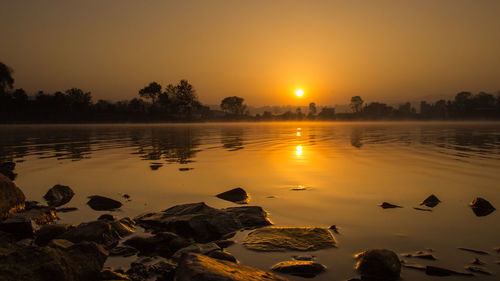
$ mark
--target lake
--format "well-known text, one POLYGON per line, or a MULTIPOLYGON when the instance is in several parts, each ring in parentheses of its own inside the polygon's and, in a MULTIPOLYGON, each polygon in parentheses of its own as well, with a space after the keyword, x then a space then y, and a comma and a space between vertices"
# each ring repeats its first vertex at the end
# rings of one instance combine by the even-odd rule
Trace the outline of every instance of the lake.
MULTIPOLYGON (((55 184, 69 185, 75 192, 75 197, 64 207, 78 207, 78 211, 58 214, 63 223, 73 223, 94 220, 103 213, 90 209, 86 204, 88 196, 97 194, 121 200, 125 205, 113 215, 134 217, 144 212, 159 211, 177 204, 203 202, 218 208, 237 205, 214 197, 218 193, 240 186, 251 195, 250 204, 261 206, 270 213, 269 217, 276 226, 338 226, 340 233, 335 235, 338 244, 337 248, 308 253, 316 256, 317 261, 327 266, 329 270, 313 279, 320 281, 344 280, 355 276, 353 254, 369 248, 388 248, 399 254, 432 248, 437 261, 404 258, 410 262, 440 266, 462 271, 476 257, 487 263, 485 267, 492 272, 500 272, 499 255, 492 250, 500 245, 500 219, 498 210, 487 216, 477 217, 467 204, 476 197, 483 197, 500 208, 500 123, 490 122, 475 123, 393 122, 356 123, 326 122, 292 122, 282 123, 137 124, 129 125, 0 125, 0 159, 17 161, 16 171, 19 175, 16 182, 30 200, 43 202, 42 195, 55 184), (434 193, 442 202, 429 212, 414 210, 424 198, 434 193), (483 256, 458 250, 458 246, 491 252, 483 256), (377 205, 385 201, 404 207, 395 209, 383 209, 377 205), (131 202, 120 197, 124 194, 130 194, 131 202)), ((267 270, 277 262, 290 259, 296 252, 265 253, 246 250, 241 244, 248 231, 236 234, 236 244, 228 248, 242 263, 267 270)), ((415 270, 403 269, 403 280, 441 280, 415 270)), ((125 265, 134 259, 112 258, 107 263, 112 265, 125 265)), ((499 275, 488 276, 477 274, 475 280, 495 280, 499 275)), ((304 280, 300 277, 285 276, 292 280, 304 280)))

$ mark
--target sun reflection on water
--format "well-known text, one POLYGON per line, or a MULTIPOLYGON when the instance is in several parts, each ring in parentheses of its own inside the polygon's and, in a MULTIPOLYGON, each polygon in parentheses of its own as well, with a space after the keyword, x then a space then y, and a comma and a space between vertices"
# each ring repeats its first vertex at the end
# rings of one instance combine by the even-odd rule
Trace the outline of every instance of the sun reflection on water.
POLYGON ((301 145, 297 145, 299 146, 296 146, 296 156, 302 156, 303 152, 303 147, 301 145))

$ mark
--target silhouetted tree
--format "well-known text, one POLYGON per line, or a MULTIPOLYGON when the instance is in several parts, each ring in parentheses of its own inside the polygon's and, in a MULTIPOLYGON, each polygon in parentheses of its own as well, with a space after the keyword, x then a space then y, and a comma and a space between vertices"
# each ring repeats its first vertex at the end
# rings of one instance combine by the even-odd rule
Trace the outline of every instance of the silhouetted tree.
POLYGON ((151 82, 149 85, 140 90, 139 91, 139 95, 144 98, 151 99, 154 106, 155 103, 156 104, 157 99, 162 93, 162 86, 159 84, 155 82, 151 82))
POLYGON ((308 118, 310 119, 314 119, 315 116, 317 112, 316 104, 313 102, 312 101, 309 105, 309 109, 308 118))
POLYGON ((358 113, 361 111, 362 107, 364 102, 360 96, 353 96, 351 99, 350 106, 353 111, 353 112, 358 113))
POLYGON ((319 114, 318 113, 318 118, 324 120, 332 120, 336 119, 335 110, 335 108, 331 107, 323 107, 319 114))
POLYGON ((13 70, 2 62, 0 62, 0 93, 6 93, 7 91, 12 89, 14 84, 14 79, 12 76, 13 70))
POLYGON ((201 105, 197 98, 196 93, 192 85, 186 80, 180 80, 179 84, 172 88, 173 92, 172 102, 174 106, 177 113, 187 118, 191 118, 193 112, 198 109, 201 105))
POLYGON ((243 104, 244 100, 243 98, 235 96, 230 96, 232 97, 227 97, 223 99, 220 105, 221 109, 227 113, 236 116, 243 116, 246 112, 246 110, 247 106, 243 104))

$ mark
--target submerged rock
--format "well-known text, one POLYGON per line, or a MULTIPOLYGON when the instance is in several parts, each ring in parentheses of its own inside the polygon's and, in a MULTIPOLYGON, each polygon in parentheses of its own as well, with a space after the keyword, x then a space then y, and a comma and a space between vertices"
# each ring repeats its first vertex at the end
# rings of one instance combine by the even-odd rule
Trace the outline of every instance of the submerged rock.
POLYGON ((76 211, 79 209, 75 207, 65 207, 63 208, 57 208, 56 211, 59 212, 63 212, 61 213, 76 211))
POLYGON ((122 203, 113 199, 108 198, 103 196, 93 195, 94 196, 89 196, 90 200, 87 203, 92 209, 100 211, 105 210, 112 210, 120 208, 122 205, 122 203))
POLYGON ((451 276, 455 275, 468 276, 474 276, 473 274, 464 272, 459 272, 452 270, 444 268, 433 266, 426 266, 426 273, 427 275, 436 276, 451 276))
POLYGON ((203 255, 190 253, 186 255, 180 263, 176 271, 175 278, 176 281, 198 281, 202 280, 225 281, 260 281, 264 280, 269 281, 287 281, 288 279, 279 276, 253 267, 242 265, 227 261, 214 259, 203 255))
POLYGON ((478 197, 469 203, 473 211, 476 216, 486 216, 490 214, 494 211, 496 210, 491 204, 491 203, 484 199, 480 197, 478 197))
POLYGON ((486 264, 479 259, 480 258, 475 258, 471 263, 471 264, 478 265, 483 265, 486 264))
POLYGON ((36 247, 30 246, 21 248, 14 252, 4 256, 0 256, 0 280, 19 280, 42 281, 67 281, 65 280, 79 281, 96 280, 107 257, 107 253, 99 244, 83 242, 85 243, 76 244, 64 249, 48 247, 36 247))
POLYGON ((70 187, 58 184, 53 187, 47 191, 47 192, 44 196, 44 198, 50 206, 57 207, 61 206, 67 203, 71 200, 74 195, 73 191, 70 187))
POLYGON ((432 260, 437 260, 437 259, 432 253, 425 251, 418 251, 414 253, 401 254, 405 257, 410 257, 423 259, 432 260))
POLYGON ((16 163, 14 162, 4 162, 0 164, 0 173, 8 178, 12 181, 13 181, 16 179, 17 175, 14 171, 15 169, 16 163))
POLYGON ((174 260, 178 260, 179 259, 184 255, 188 253, 197 253, 201 254, 206 255, 214 251, 221 250, 221 248, 216 244, 212 242, 204 244, 198 243, 196 243, 188 246, 179 250, 172 256, 174 260))
POLYGON ((294 261, 286 261, 280 262, 274 265, 271 269, 278 272, 283 273, 304 277, 313 277, 322 272, 326 270, 326 266, 323 265, 314 261, 300 261, 296 260, 294 261))
POLYGON ((438 205, 441 201, 433 194, 432 194, 420 203, 420 205, 424 205, 432 208, 438 205))
POLYGON ((24 209, 25 197, 22 191, 8 178, 4 175, 0 173, 0 219, 2 219, 13 213, 24 209))
POLYGON ((473 253, 483 255, 489 255, 489 253, 485 252, 485 251, 468 248, 460 247, 457 249, 464 251, 472 252, 473 253))
POLYGON ((244 242, 245 247, 252 250, 261 251, 283 251, 287 250, 304 251, 311 251, 334 247, 336 246, 336 242, 331 232, 327 228, 313 227, 267 227, 265 228, 261 228, 249 233, 244 242))
POLYGON ((392 204, 387 202, 384 202, 378 205, 384 209, 391 208, 402 208, 402 206, 392 204))
POLYGON ((465 266, 465 269, 472 272, 477 273, 483 274, 486 275, 492 275, 492 273, 481 267, 475 266, 465 266))
POLYGON ((424 208, 414 207, 415 210, 423 211, 432 212, 432 209, 428 209, 424 208))
POLYGON ((311 261, 315 260, 316 257, 312 255, 306 255, 296 256, 297 255, 291 257, 295 260, 302 261, 311 261))
POLYGON ((192 203, 190 204, 177 205, 159 213, 152 213, 140 216, 136 218, 138 224, 147 229, 151 229, 158 232, 165 231, 173 232, 183 237, 192 238, 199 242, 207 242, 222 239, 227 235, 243 228, 252 228, 270 225, 271 223, 267 217, 267 213, 260 207, 255 206, 235 207, 223 209, 216 209, 208 206, 204 203, 192 203))
POLYGON ((218 198, 229 201, 239 204, 246 204, 250 201, 250 197, 249 196, 245 190, 239 187, 216 195, 218 198))
POLYGON ((230 262, 238 263, 237 259, 230 253, 221 249, 222 250, 217 250, 209 252, 207 255, 208 256, 216 259, 229 261, 230 262))
POLYGON ((385 249, 372 249, 356 254, 354 258, 358 259, 355 269, 360 272, 361 276, 369 280, 396 280, 400 278, 401 267, 401 263, 397 255, 392 251, 385 249))

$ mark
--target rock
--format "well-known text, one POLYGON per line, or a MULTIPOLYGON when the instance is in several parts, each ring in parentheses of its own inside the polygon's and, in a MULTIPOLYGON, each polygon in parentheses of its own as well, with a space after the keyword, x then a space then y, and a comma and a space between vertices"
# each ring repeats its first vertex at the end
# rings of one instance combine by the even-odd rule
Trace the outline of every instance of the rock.
POLYGON ((496 252, 500 253, 500 247, 498 247, 494 249, 496 250, 494 251, 498 251, 496 252))
POLYGON ((378 205, 384 209, 391 208, 402 208, 402 206, 395 205, 387 202, 384 202, 378 205))
POLYGON ((322 272, 326 270, 326 266, 323 265, 314 261, 300 261, 294 260, 296 261, 286 261, 280 262, 274 265, 271 269, 278 272, 283 273, 304 277, 309 277, 307 278, 313 277, 322 272))
POLYGON ((98 220, 105 220, 112 221, 116 220, 116 217, 110 214, 104 214, 100 216, 99 215, 98 220))
POLYGON ((421 208, 415 207, 413 208, 416 210, 423 211, 432 212, 432 209, 421 208))
POLYGON ((44 198, 50 206, 57 207, 61 206, 67 203, 71 200, 74 195, 73 191, 70 187, 62 185, 57 184, 47 191, 47 192, 44 196, 44 198))
MULTIPOLYGON (((174 233, 168 232, 162 232, 152 236, 148 236, 140 235, 132 237, 122 243, 125 245, 131 246, 138 250, 140 255, 159 255, 165 257, 169 257, 179 249, 179 244, 176 239, 183 239, 174 233)), ((182 246, 186 246, 190 244, 189 242, 185 242, 182 246)))
POLYGON ((465 269, 472 272, 477 273, 483 274, 486 275, 492 275, 492 273, 483 268, 476 266, 465 266, 465 269))
POLYGON ((138 224, 147 229, 152 229, 157 232, 166 231, 173 232, 183 237, 192 238, 199 242, 208 242, 225 238, 225 236, 243 228, 253 228, 272 224, 267 218, 267 214, 262 208, 254 206, 236 207, 224 209, 216 209, 208 206, 204 203, 190 203, 192 204, 177 205, 159 213, 152 213, 140 216, 136 218, 138 224))
POLYGON ((89 196, 90 200, 87 203, 92 209, 100 211, 105 210, 112 210, 120 208, 122 205, 122 203, 113 199, 108 198, 103 196, 93 195, 94 196, 89 196))
POLYGON ((377 280, 384 280, 388 281, 392 280, 396 280, 400 278, 401 267, 401 263, 397 255, 392 251, 385 249, 372 249, 356 254, 354 258, 358 259, 355 269, 360 273, 363 278, 377 280))
POLYGON ((471 263, 471 264, 478 265, 484 265, 485 263, 480 260, 481 259, 475 258, 471 263))
POLYGON ((339 231, 337 226, 335 225, 333 225, 329 227, 330 230, 336 234, 339 234, 339 231))
POLYGON ((261 228, 249 233, 244 242, 244 246, 249 249, 259 251, 283 251, 287 250, 304 251, 310 251, 328 248, 335 247, 336 243, 335 239, 330 231, 326 228, 314 227, 267 227, 265 228, 261 228))
POLYGON ((24 209, 25 197, 22 191, 8 178, 4 175, 0 173, 0 219, 4 218, 11 214, 24 209))
POLYGON ((438 205, 441 201, 433 194, 432 194, 420 203, 420 205, 424 205, 432 208, 438 205))
POLYGON ((295 260, 304 261, 311 261, 315 260, 316 257, 312 255, 308 255, 296 256, 297 255, 291 257, 295 260))
POLYGON ((212 241, 216 244, 221 248, 226 248, 234 244, 235 242, 233 240, 229 240, 225 239, 227 240, 220 240, 212 241))
POLYGON ((120 273, 116 271, 112 268, 104 268, 99 274, 99 280, 130 280, 130 279, 127 275, 120 273))
POLYGON ((98 244, 85 242, 73 245, 69 248, 63 249, 47 247, 35 247, 31 246, 21 248, 14 252, 4 256, 0 256, 0 280, 60 281, 64 281, 68 280, 75 281, 79 281, 96 280, 107 257, 107 252, 98 244))
POLYGON ((64 207, 62 208, 57 208, 56 211, 59 212, 63 212, 61 213, 76 211, 79 209, 75 207, 64 207))
POLYGON ((34 208, 24 210, 24 211, 16 213, 10 216, 6 219, 0 223, 0 231, 8 232, 19 235, 21 237, 32 237, 41 224, 42 225, 54 222, 57 218, 56 214, 54 209, 47 207, 32 207, 34 208))
POLYGON ((221 199, 233 202, 239 204, 246 204, 250 201, 250 197, 249 196, 245 190, 239 187, 228 191, 221 193, 215 196, 221 199))
POLYGON ((478 197, 469 203, 473 211, 476 216, 486 216, 490 214, 494 211, 496 210, 491 204, 491 203, 484 199, 479 197, 478 197))
POLYGON ((15 162, 4 162, 0 164, 0 174, 2 174, 8 178, 12 181, 14 181, 17 176, 17 175, 14 171, 16 164, 15 162))
POLYGON ((182 171, 188 171, 193 169, 195 168, 180 168, 177 170, 182 171))
POLYGON ((453 270, 449 270, 449 269, 432 266, 426 266, 426 273, 427 275, 436 276, 450 276, 454 275, 469 276, 474 276, 473 274, 464 272, 458 272, 453 270))
POLYGON ((102 220, 84 223, 82 223, 66 232, 57 238, 65 239, 77 243, 83 241, 92 241, 103 245, 107 248, 113 247, 122 238, 134 232, 135 224, 132 220, 125 218, 118 221, 106 221, 102 220))
POLYGON ((65 224, 48 224, 50 225, 45 225, 40 228, 35 234, 35 243, 38 245, 43 246, 50 242, 50 240, 62 235, 62 234, 66 232, 70 229, 75 227, 75 225, 65 224))
POLYGON ((133 247, 129 246, 118 246, 116 247, 115 247, 109 251, 110 256, 118 256, 127 257, 132 256, 138 253, 139 251, 133 247))
POLYGON ((122 195, 123 198, 128 200, 129 198, 130 200, 130 195, 129 194, 126 194, 122 195))
POLYGON ((157 277, 156 281, 169 280, 173 280, 174 271, 178 264, 168 260, 162 260, 152 264, 144 264, 145 261, 137 262, 133 262, 130 267, 130 269, 126 272, 130 279, 135 281, 138 280, 155 280, 152 278, 157 277))
POLYGON ((490 255, 487 252, 480 250, 473 249, 460 247, 457 249, 464 251, 466 251, 481 255, 490 255))
POLYGON ((74 245, 75 244, 67 240, 61 239, 52 239, 48 244, 49 247, 62 249, 66 249, 74 245))
POLYGON ((402 260, 401 264, 403 267, 413 269, 422 271, 426 271, 426 266, 424 265, 414 263, 410 263, 404 262, 402 260))
POLYGON ((269 281, 284 281, 288 280, 280 276, 251 267, 242 265, 227 261, 214 259, 203 255, 191 253, 183 258, 176 271, 175 278, 176 281, 198 281, 202 280, 223 281, 260 281, 264 280, 269 281))
POLYGON ((237 259, 230 253, 226 251, 222 250, 216 250, 208 253, 207 256, 217 259, 221 260, 225 260, 231 262, 238 263, 237 259))
POLYGON ((402 256, 406 257, 410 257, 423 259, 432 260, 437 260, 437 259, 432 253, 425 251, 417 251, 417 252, 409 254, 402 254, 402 256))
POLYGON ((212 242, 203 244, 200 243, 196 243, 188 246, 177 251, 172 257, 175 261, 179 259, 184 255, 188 253, 197 253, 205 255, 209 254, 209 253, 217 250, 221 250, 221 248, 216 244, 212 242))

